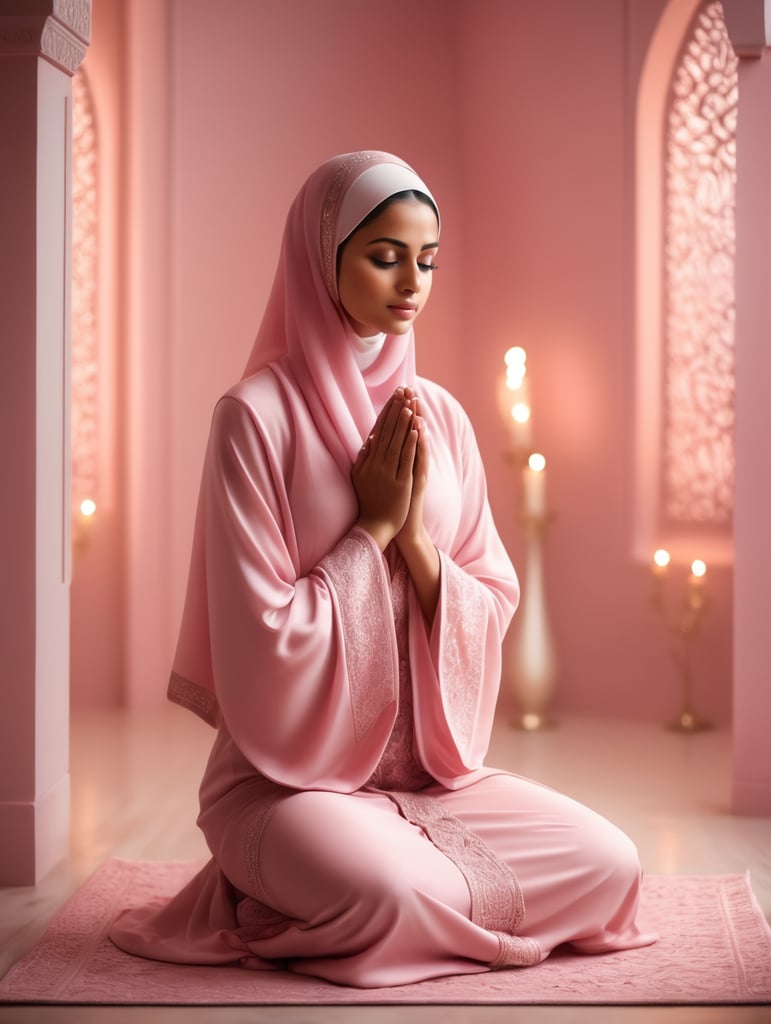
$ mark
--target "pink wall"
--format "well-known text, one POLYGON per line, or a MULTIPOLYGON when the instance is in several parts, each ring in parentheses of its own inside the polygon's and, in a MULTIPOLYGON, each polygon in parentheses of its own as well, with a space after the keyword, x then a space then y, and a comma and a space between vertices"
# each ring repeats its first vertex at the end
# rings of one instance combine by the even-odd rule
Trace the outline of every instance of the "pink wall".
POLYGON ((453 69, 454 23, 443 0, 420 3, 403 0, 389 5, 388 23, 410 27, 399 34, 397 58, 393 35, 382 31, 382 11, 375 5, 346 0, 331 3, 234 0, 226 5, 222 24, 211 26, 213 6, 203 0, 183 0, 172 5, 173 124, 173 339, 171 375, 175 383, 170 406, 173 541, 171 552, 175 621, 180 613, 202 454, 214 400, 239 375, 248 354, 273 277, 285 214, 298 187, 314 167, 333 154, 367 147, 394 151, 420 169, 437 195, 446 224, 441 264, 442 301, 431 305, 419 328, 419 368, 454 386, 459 348, 460 194, 457 123, 457 83, 453 69))
MULTIPOLYGON (((169 301, 138 316, 131 291, 126 299, 135 322, 125 341, 132 367, 130 455, 139 436, 154 447, 128 473, 134 535, 128 546, 126 590, 130 607, 141 610, 129 628, 128 690, 134 703, 153 703, 163 695, 183 593, 200 463, 213 401, 241 370, 270 284, 286 207, 309 169, 334 152, 367 147, 391 149, 415 164, 435 190, 443 210, 443 245, 434 296, 418 330, 420 369, 455 390, 476 424, 498 522, 516 560, 520 562, 519 484, 500 457, 504 441, 494 390, 505 348, 518 342, 529 351, 537 443, 549 460, 550 502, 559 513, 547 549, 549 595, 561 666, 557 703, 564 710, 642 715, 665 721, 678 710, 678 691, 665 636, 649 611, 647 569, 632 560, 634 381, 632 278, 634 88, 662 0, 593 0, 591 19, 574 0, 542 0, 538 3, 404 0, 389 5, 388 25, 410 27, 396 38, 385 30, 381 8, 353 0, 232 0, 216 7, 204 0, 134 0, 128 5, 129 87, 133 148, 128 160, 145 188, 129 207, 139 292, 148 282, 164 251, 170 256, 163 280, 169 301), (156 429, 144 435, 138 408, 151 392, 156 429), (139 115, 160 111, 162 130, 152 131, 139 115), (169 168, 166 185, 146 167, 169 168), (152 377, 142 380, 140 348, 152 377)), ((701 711, 722 722, 730 716, 730 573, 712 572, 713 608, 699 649, 697 699, 701 711)))
MULTIPOLYGON (((465 237, 470 252, 468 290, 474 297, 474 322, 464 325, 482 345, 466 402, 479 430, 500 525, 513 553, 521 550, 520 532, 514 521, 520 488, 500 460, 502 435, 491 388, 505 347, 519 343, 529 352, 535 440, 548 459, 550 502, 559 515, 546 547, 548 591, 561 668, 557 697, 561 708, 588 712, 632 714, 666 720, 679 710, 677 680, 668 652, 669 640, 648 609, 648 570, 633 560, 634 352, 632 290, 634 88, 656 18, 654 4, 594 0, 590 19, 584 5, 550 0, 535 5, 496 0, 485 4, 485 19, 472 4, 461 6, 462 104, 466 182, 472 182, 464 209, 465 237)), ((713 605, 697 654, 697 701, 701 712, 726 722, 730 707, 730 574, 723 569, 710 573, 713 605)))

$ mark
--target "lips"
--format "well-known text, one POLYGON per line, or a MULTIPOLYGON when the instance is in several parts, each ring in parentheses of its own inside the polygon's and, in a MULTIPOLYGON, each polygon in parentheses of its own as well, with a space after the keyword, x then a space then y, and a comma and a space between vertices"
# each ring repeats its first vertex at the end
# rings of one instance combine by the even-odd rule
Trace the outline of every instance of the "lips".
POLYGON ((394 305, 390 305, 387 307, 399 315, 409 315, 415 313, 417 310, 417 306, 413 304, 406 303, 402 304, 394 305))

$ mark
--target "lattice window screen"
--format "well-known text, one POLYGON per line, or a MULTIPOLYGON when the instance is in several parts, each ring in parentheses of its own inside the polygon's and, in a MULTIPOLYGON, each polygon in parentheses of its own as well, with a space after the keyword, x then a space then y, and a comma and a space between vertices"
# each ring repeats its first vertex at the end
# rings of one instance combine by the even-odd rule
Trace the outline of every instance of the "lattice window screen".
POLYGON ((736 132, 738 89, 738 63, 727 35, 721 3, 711 0, 697 12, 673 76, 666 135, 664 301, 664 403, 662 483, 663 517, 673 525, 698 524, 715 527, 730 527, 733 501, 734 451, 734 295, 736 132))

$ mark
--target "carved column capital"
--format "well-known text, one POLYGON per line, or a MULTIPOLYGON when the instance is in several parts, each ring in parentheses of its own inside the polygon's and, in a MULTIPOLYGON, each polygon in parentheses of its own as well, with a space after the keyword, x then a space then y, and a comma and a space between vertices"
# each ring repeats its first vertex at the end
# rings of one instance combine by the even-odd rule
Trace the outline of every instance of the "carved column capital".
POLYGON ((37 56, 42 57, 67 74, 74 76, 85 56, 91 35, 91 0, 0 0, 0 56, 37 56))
POLYGON ((771 3, 767 0, 722 0, 726 25, 732 45, 737 56, 741 58, 761 58, 765 49, 771 47, 771 3))

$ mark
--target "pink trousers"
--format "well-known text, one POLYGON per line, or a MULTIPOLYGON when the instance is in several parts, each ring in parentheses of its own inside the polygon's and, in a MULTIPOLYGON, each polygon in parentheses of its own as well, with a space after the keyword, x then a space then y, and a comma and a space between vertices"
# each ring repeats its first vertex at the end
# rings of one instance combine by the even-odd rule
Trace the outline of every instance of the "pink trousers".
MULTIPOLYGON (((474 920, 475 888, 458 865, 431 841, 423 828, 410 822, 389 795, 365 790, 351 795, 309 791, 294 793, 278 801, 270 815, 247 873, 248 815, 234 823, 215 855, 221 868, 238 891, 255 896, 285 917, 282 927, 247 944, 256 958, 287 960, 292 969, 342 984, 369 987, 403 984, 448 974, 477 972, 515 962, 502 956, 503 934, 474 920)), ((455 792, 437 786, 425 791, 516 876, 524 911, 518 931, 525 957, 536 963, 564 942, 586 954, 631 948, 655 942, 655 936, 640 929, 636 922, 641 872, 636 849, 628 837, 601 816, 569 798, 530 780, 496 773, 455 792)), ((476 880, 483 886, 496 884, 493 876, 476 880)))

